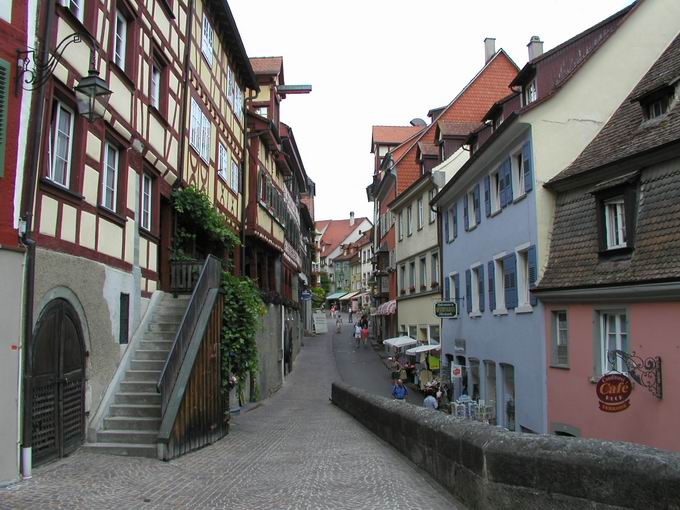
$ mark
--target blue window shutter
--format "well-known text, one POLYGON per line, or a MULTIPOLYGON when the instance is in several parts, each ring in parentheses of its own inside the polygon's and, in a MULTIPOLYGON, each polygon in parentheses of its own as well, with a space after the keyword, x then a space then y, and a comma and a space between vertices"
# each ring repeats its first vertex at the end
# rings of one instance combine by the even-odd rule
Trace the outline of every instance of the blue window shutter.
POLYGON ((478 284, 479 304, 479 308, 480 312, 483 312, 485 308, 484 277, 484 266, 483 264, 478 267, 478 284))
POLYGON ((448 243, 450 238, 449 233, 450 226, 449 223, 449 217, 448 212, 445 212, 444 217, 444 240, 447 244, 448 243))
MULTIPOLYGON (((532 289, 536 286, 537 276, 537 271, 536 248, 533 244, 527 251, 527 256, 529 277, 529 281, 530 289, 532 289)), ((537 299, 533 293, 530 293, 530 304, 534 307, 537 303, 537 299)))
POLYGON ((531 156, 530 143, 528 142, 523 145, 522 150, 523 167, 524 175, 524 191, 528 192, 532 190, 532 179, 533 177, 531 156))
POLYGON ((481 223, 481 213, 480 190, 480 186, 481 185, 477 184, 474 189, 474 194, 473 192, 475 204, 475 224, 477 225, 481 223))
POLYGON ((471 290, 471 273, 469 269, 465 271, 466 283, 466 308, 468 313, 471 313, 472 309, 471 290))
POLYGON ((455 296, 457 307, 458 308, 460 307, 461 299, 460 300, 461 297, 459 287, 459 275, 455 274, 453 278, 454 280, 454 286, 455 296))
POLYGON ((453 239, 457 238, 458 233, 457 226, 457 202, 454 202, 453 207, 453 239))
POLYGON ((464 213, 464 227, 465 231, 468 231, 468 227, 469 223, 468 218, 468 196, 467 194, 463 197, 464 213))
POLYGON ((517 292, 516 269, 516 255, 513 253, 503 258, 505 300, 506 308, 509 309, 516 308, 518 299, 517 292))
POLYGON ((488 280, 489 302, 489 307, 490 311, 496 310, 495 289, 495 272, 494 261, 489 261, 488 264, 488 280))
POLYGON ((486 216, 489 217, 491 213, 490 190, 490 176, 488 175, 484 177, 485 197, 485 204, 486 216))
POLYGON ((444 300, 449 302, 450 298, 450 278, 447 276, 445 276, 444 287, 444 300))
POLYGON ((7 128, 8 106, 10 88, 10 67, 9 63, 3 60, 0 60, 0 176, 1 178, 4 174, 5 152, 7 147, 7 128))
POLYGON ((511 181, 511 171, 510 158, 504 161, 500 168, 499 172, 500 184, 500 198, 501 208, 506 207, 511 200, 512 195, 510 187, 509 189, 509 184, 511 181), (510 194, 508 192, 510 188, 510 194))

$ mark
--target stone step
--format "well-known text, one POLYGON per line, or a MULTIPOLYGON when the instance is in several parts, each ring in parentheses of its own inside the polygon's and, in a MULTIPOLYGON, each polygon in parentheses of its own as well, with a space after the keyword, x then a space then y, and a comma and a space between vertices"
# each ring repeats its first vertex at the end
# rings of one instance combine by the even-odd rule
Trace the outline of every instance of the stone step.
POLYGON ((163 368, 165 363, 165 359, 161 360, 141 360, 133 358, 130 363, 130 368, 133 370, 155 370, 160 372, 163 368))
POLYGON ((157 382, 161 373, 160 370, 126 370, 125 380, 126 382, 139 381, 148 381, 157 382))
POLYGON ((110 416, 105 418, 104 417, 103 430, 140 430, 155 431, 157 435, 160 428, 161 422, 161 417, 140 417, 118 416, 110 416))
POLYGON ((138 349, 134 354, 134 360, 160 360, 165 361, 167 358, 167 351, 163 350, 148 350, 138 349))
POLYGON ((146 334, 144 339, 140 341, 139 349, 144 350, 153 350, 169 352, 175 339, 146 339, 146 334))
POLYGON ((107 443, 85 443, 80 449, 94 453, 134 457, 138 457, 157 458, 157 447, 155 444, 151 445, 145 444, 107 443))
POLYGON ((156 386, 158 381, 157 379, 153 381, 123 381, 120 383, 119 390, 120 393, 157 393, 157 388, 156 386))
POLYGON ((178 324, 174 322, 159 322, 154 320, 149 324, 148 328, 148 332, 157 333, 176 333, 178 328, 178 324))
POLYGON ((112 417, 117 416, 136 417, 159 418, 161 417, 161 405, 147 404, 112 404, 109 409, 109 416, 112 417))
POLYGON ((121 429, 117 430, 113 429, 101 431, 97 431, 97 443, 116 443, 141 444, 156 444, 158 436, 158 430, 131 430, 121 429))
POLYGON ((172 322, 178 324, 182 321, 184 315, 185 309, 179 309, 177 310, 164 310, 156 312, 153 317, 152 322, 172 322))
POLYGON ((116 393, 114 399, 116 404, 146 404, 161 405, 161 394, 154 391, 155 392, 122 392, 116 393))

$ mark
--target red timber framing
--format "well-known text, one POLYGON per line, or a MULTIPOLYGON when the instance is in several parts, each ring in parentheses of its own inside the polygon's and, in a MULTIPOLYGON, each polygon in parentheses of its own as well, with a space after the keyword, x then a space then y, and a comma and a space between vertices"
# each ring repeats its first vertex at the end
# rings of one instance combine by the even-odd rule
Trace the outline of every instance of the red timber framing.
POLYGON ((187 15, 185 2, 174 2, 171 11, 163 0, 133 4, 126 0, 89 0, 82 3, 84 10, 82 16, 58 2, 43 2, 38 32, 43 33, 47 9, 56 8, 50 45, 54 48, 64 36, 74 32, 82 34, 82 42, 69 45, 47 84, 40 154, 39 174, 36 192, 34 229, 39 247, 88 258, 127 271, 138 264, 142 273, 142 295, 148 295, 158 288, 159 270, 169 253, 169 228, 161 222, 169 219, 167 215, 161 216, 161 197, 168 197, 179 174, 179 154, 183 49, 186 43, 185 28, 177 23, 187 15), (77 114, 73 87, 87 72, 92 39, 96 40, 95 61, 100 74, 113 92, 104 119, 89 123, 77 114), (68 150, 67 180, 54 175, 51 145, 62 143, 68 150), (116 25, 119 15, 126 20, 124 47, 116 46, 116 25), (140 246, 138 259, 134 253, 134 240, 138 235, 140 246), (54 131, 61 120, 61 136, 54 131), (115 179, 104 182, 105 177, 115 173, 115 179))

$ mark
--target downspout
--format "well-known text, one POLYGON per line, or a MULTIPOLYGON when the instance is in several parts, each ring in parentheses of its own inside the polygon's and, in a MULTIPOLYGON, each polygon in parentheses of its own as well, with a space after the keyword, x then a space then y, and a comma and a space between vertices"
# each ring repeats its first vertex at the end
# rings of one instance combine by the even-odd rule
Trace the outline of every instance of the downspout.
MULTIPOLYGON (((26 246, 26 264, 24 272, 23 331, 22 353, 23 357, 23 408, 21 462, 21 474, 24 479, 31 478, 32 462, 32 411, 33 327, 33 313, 35 266, 35 252, 36 242, 31 236, 33 225, 33 213, 35 205, 39 159, 43 128, 44 106, 46 95, 46 84, 40 87, 31 109, 31 116, 34 120, 30 129, 31 133, 30 137, 35 143, 31 144, 31 149, 29 161, 29 178, 25 183, 23 191, 22 204, 25 226, 21 238, 22 243, 26 246)), ((54 3, 48 1, 44 37, 42 43, 41 58, 43 62, 48 61, 54 14, 54 3)))
MULTIPOLYGON (((256 96, 252 95, 253 91, 249 89, 248 96, 245 100, 243 116, 243 140, 244 154, 240 178, 241 202, 241 224, 240 239, 241 243, 240 250, 239 272, 243 277, 245 274, 245 256, 246 250, 245 246, 246 242, 246 208, 247 204, 246 193, 246 180, 249 175, 249 139, 247 118, 248 106, 256 96)), ((247 199, 250 199, 250 188, 247 199)))

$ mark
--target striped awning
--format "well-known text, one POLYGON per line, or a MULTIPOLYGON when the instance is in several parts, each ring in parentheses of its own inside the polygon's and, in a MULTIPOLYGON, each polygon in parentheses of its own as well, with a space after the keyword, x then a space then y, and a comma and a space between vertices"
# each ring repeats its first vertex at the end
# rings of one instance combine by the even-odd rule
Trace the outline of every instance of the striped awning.
POLYGON ((377 311, 376 309, 375 315, 392 315, 396 312, 396 308, 397 304, 396 300, 392 300, 378 306, 377 311))
POLYGON ((352 299, 355 296, 361 292, 359 291, 355 291, 357 292, 351 292, 346 294, 339 299, 342 301, 344 301, 352 299))

